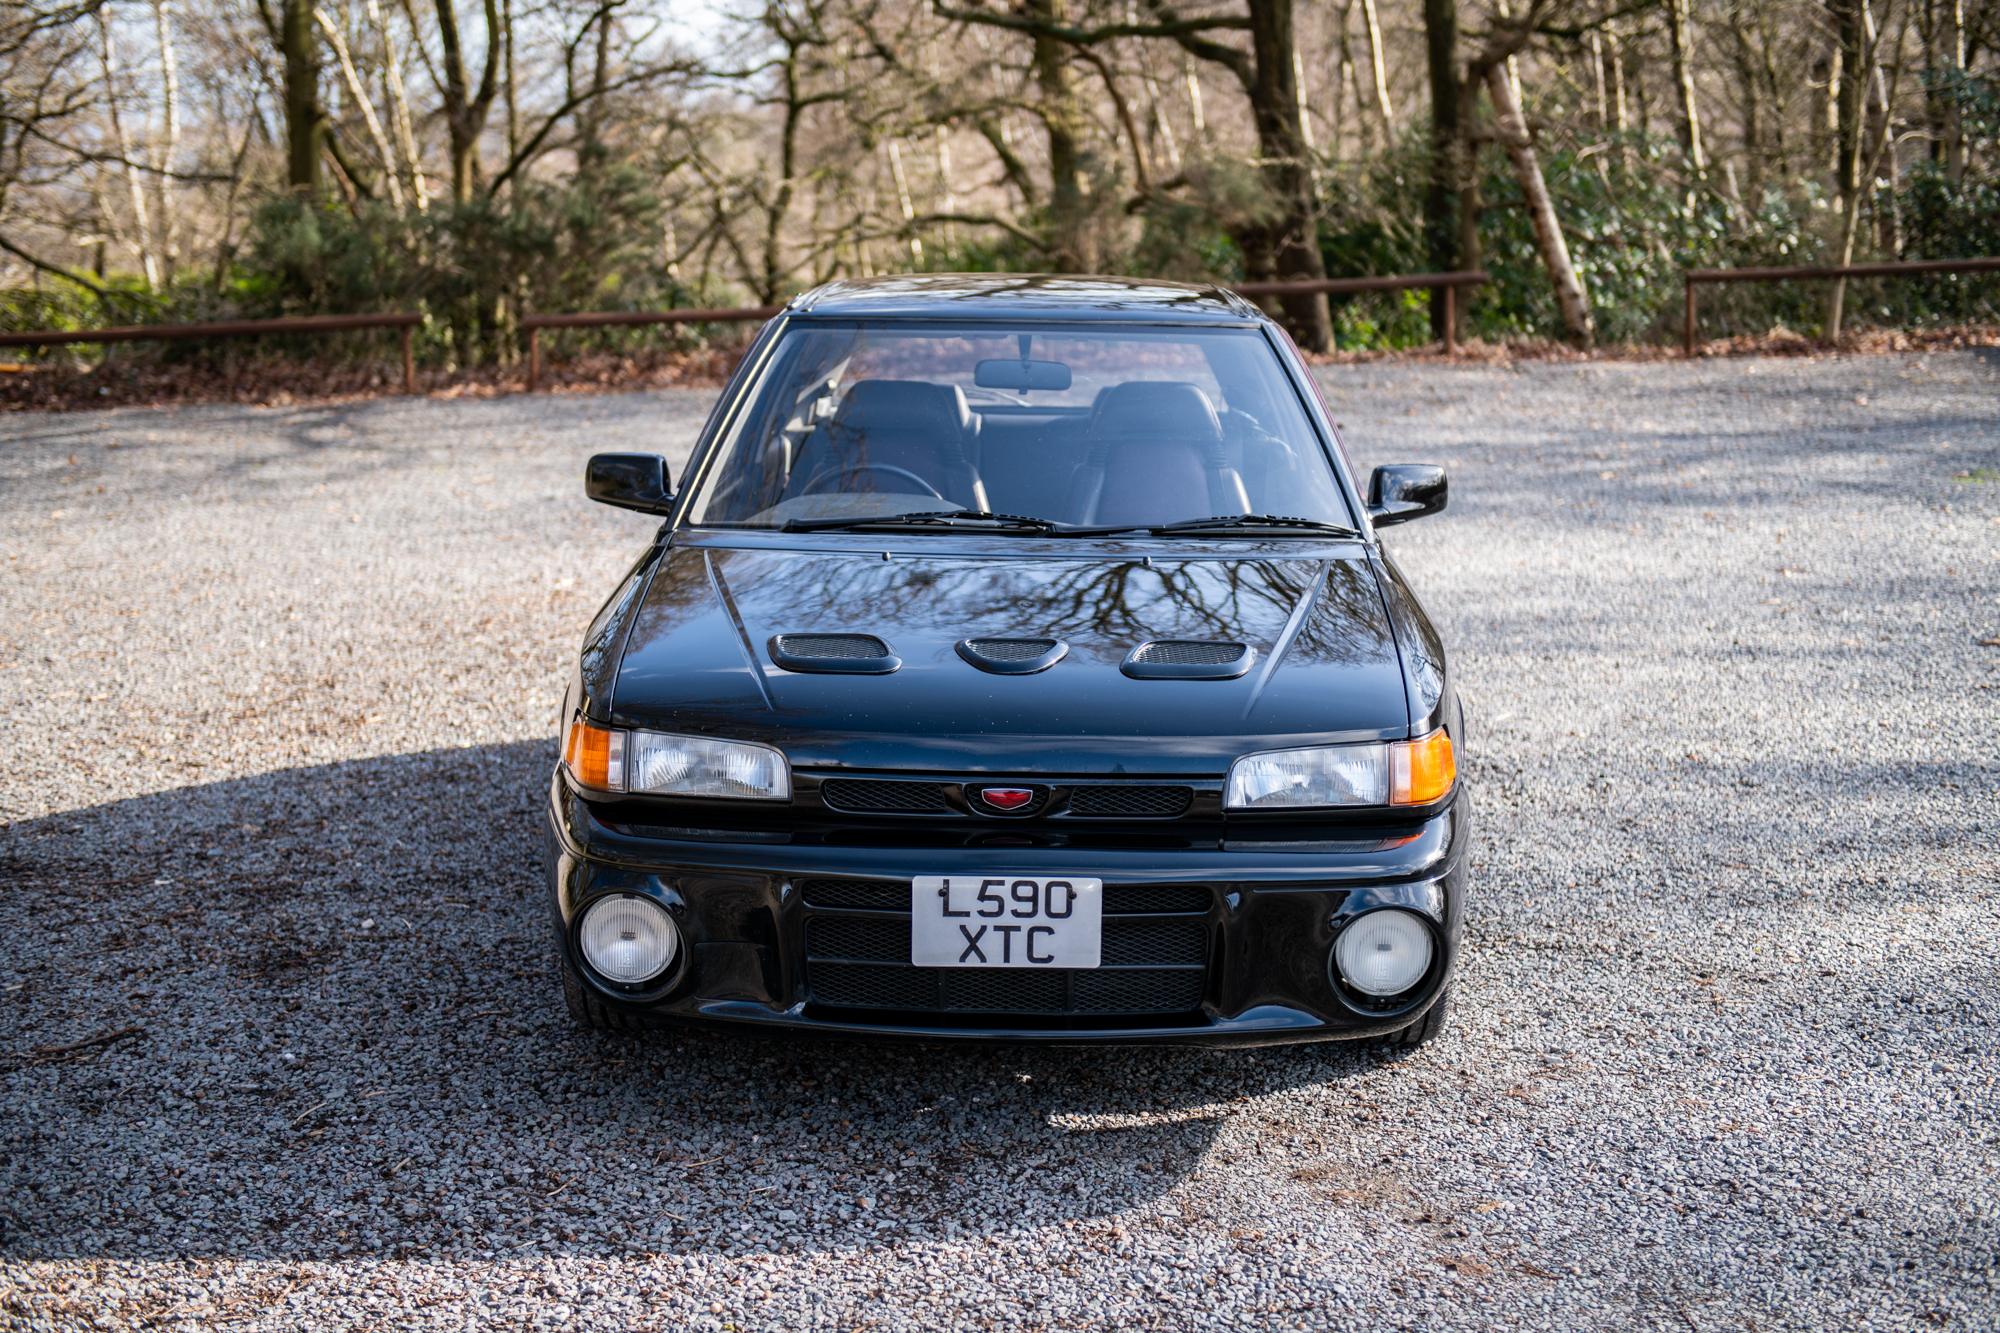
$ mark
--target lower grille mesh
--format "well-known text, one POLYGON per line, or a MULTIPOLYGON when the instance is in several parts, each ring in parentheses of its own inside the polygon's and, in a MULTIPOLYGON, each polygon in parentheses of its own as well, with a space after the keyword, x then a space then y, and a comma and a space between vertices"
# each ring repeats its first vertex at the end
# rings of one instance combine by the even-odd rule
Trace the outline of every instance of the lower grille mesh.
POLYGON ((832 963, 814 960, 808 963, 808 982, 815 1002, 831 1006, 929 1012, 974 1012, 1039 1015, 1082 1014, 1185 1014, 1200 1008, 1205 980, 1200 968, 1121 968, 1056 972, 925 969, 874 963, 832 963))
POLYGON ((910 927, 908 919, 816 917, 807 922, 808 984, 817 1003, 842 1007, 1025 1015, 1185 1013, 1199 1007, 1204 989, 1206 937, 1201 923, 1165 921, 1106 921, 1104 931, 1102 968, 1057 970, 920 968, 908 966, 910 927))
POLYGON ((898 881, 837 879, 808 879, 800 885, 804 901, 810 906, 825 908, 909 912, 911 900, 910 882, 898 881))

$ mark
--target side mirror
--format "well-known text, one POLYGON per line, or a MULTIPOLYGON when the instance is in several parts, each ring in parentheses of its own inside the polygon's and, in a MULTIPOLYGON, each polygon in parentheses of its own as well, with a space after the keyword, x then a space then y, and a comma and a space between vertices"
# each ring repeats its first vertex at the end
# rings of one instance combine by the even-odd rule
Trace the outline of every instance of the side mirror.
POLYGON ((591 456, 586 467, 585 490, 590 500, 644 513, 666 515, 671 509, 674 498, 669 489, 668 470, 664 459, 657 455, 633 453, 606 453, 591 456))
POLYGON ((1448 481, 1444 468, 1434 465, 1412 464, 1377 466, 1371 477, 1367 510, 1372 523, 1377 528, 1404 522, 1443 511, 1448 502, 1448 481))

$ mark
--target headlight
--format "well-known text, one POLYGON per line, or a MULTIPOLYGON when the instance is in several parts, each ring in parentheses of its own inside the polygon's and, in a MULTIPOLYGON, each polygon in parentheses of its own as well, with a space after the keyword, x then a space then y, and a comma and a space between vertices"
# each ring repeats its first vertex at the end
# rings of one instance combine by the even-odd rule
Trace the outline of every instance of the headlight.
POLYGON ((599 790, 672 795, 789 801, 789 764, 783 752, 767 746, 651 732, 607 729, 577 718, 573 721, 565 749, 565 762, 579 785, 599 790))
POLYGON ((679 931, 668 913, 652 899, 633 894, 615 894, 597 899, 584 912, 579 934, 582 953, 592 968, 610 981, 634 986, 657 978, 671 967, 679 951, 679 931))
POLYGON ((1430 968, 1432 953, 1431 933, 1417 916, 1399 909, 1383 909, 1364 915, 1345 929, 1335 943, 1335 958, 1341 978, 1351 987, 1367 995, 1381 997, 1399 995, 1417 985, 1430 968))
POLYGON ((1244 755, 1231 766, 1225 797, 1225 808, 1247 810, 1427 804, 1447 794, 1455 780, 1455 760, 1449 735, 1441 729, 1414 741, 1320 747, 1244 755))
POLYGON ((785 756, 778 750, 765 746, 648 732, 632 732, 629 737, 626 791, 708 797, 779 800, 790 800, 789 771, 785 756))

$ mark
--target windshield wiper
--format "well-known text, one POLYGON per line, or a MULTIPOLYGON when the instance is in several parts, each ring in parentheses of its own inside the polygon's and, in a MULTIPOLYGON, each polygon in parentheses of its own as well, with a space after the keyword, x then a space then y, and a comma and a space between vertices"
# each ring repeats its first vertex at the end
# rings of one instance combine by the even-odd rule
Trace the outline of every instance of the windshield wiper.
POLYGON ((973 510, 922 511, 880 516, 795 520, 787 521, 779 530, 787 532, 804 532, 885 527, 906 527, 1021 532, 1040 534, 1052 531, 1061 526, 1049 520, 1032 517, 973 510))
POLYGON ((1293 529, 1331 536, 1352 538, 1361 536, 1354 528, 1304 518, 1270 515, 1243 514, 1218 516, 1156 525, 1139 524, 1085 527, 1063 527, 1056 530, 1063 536, 1107 535, 1128 532, 1144 532, 1155 535, 1243 530, 1254 531, 1293 529))
POLYGON ((1332 535, 1359 537, 1359 533, 1351 527, 1314 520, 1287 516, 1245 514, 1218 516, 1195 520, 1189 520, 1152 527, 1149 531, 1158 534, 1186 531, 1201 531, 1238 528, 1279 528, 1302 529, 1332 535))

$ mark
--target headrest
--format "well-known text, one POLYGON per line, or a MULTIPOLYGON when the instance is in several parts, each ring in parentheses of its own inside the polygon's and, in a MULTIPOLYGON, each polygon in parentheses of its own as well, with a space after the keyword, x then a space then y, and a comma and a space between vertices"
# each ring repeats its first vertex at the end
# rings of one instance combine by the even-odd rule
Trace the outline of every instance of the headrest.
POLYGON ((1132 381, 1110 387, 1099 395, 1092 414, 1091 435, 1097 438, 1122 438, 1138 436, 1205 443, 1221 442, 1222 434, 1218 415, 1209 397, 1198 386, 1183 382, 1157 381, 1132 381))
POLYGON ((858 433, 878 431, 903 431, 920 432, 956 442, 973 433, 977 422, 963 393, 957 385, 895 380, 863 380, 852 385, 843 397, 832 424, 858 433))

